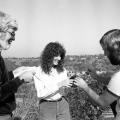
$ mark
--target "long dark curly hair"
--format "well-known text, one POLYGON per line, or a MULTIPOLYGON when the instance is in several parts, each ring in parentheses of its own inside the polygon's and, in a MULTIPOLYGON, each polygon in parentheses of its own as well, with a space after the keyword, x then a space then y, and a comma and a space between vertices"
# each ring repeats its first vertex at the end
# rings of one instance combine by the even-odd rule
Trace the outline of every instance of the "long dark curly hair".
POLYGON ((56 57, 60 55, 61 59, 56 67, 57 72, 60 73, 64 71, 64 70, 63 66, 66 52, 65 48, 59 43, 57 42, 50 42, 50 43, 46 45, 46 46, 41 54, 40 59, 40 64, 43 72, 49 75, 52 67, 53 67, 53 61, 54 57, 56 57))

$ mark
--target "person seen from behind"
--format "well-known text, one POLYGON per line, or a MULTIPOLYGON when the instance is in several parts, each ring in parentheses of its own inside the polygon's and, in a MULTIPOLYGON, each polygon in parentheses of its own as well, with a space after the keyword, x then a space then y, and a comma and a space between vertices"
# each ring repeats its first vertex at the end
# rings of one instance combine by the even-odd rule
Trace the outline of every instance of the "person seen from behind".
MULTIPOLYGON (((108 85, 107 85, 105 90, 104 91, 101 95, 99 95, 90 88, 86 82, 86 81, 79 77, 78 76, 75 80, 75 82, 74 84, 81 88, 86 92, 89 97, 93 102, 94 103, 99 106, 103 107, 107 106, 116 101, 117 101, 116 108, 116 114, 117 112, 115 119, 116 120, 120 120, 120 71, 117 71, 110 79, 109 81, 108 79, 108 85)), ((114 65, 120 65, 120 30, 118 29, 115 29, 111 30, 105 33, 101 39, 100 40, 101 47, 103 48, 104 53, 107 57, 113 66, 114 65)))

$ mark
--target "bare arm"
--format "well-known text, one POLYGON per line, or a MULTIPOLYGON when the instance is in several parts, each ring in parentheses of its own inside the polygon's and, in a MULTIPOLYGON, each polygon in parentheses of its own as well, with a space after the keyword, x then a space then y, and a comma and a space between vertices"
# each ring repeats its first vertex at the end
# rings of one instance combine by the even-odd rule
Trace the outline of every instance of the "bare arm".
POLYGON ((83 89, 84 89, 84 90, 92 101, 93 103, 99 106, 103 106, 102 107, 110 105, 110 104, 119 98, 119 96, 112 94, 113 93, 107 90, 106 90, 102 93, 103 94, 99 96, 97 93, 92 90, 82 78, 76 78, 75 83, 73 84, 75 84, 79 87, 83 89))
POLYGON ((106 85, 108 84, 111 78, 112 77, 105 77, 98 75, 96 71, 93 67, 92 64, 91 65, 88 61, 86 64, 87 64, 88 71, 87 69, 86 74, 91 76, 91 77, 99 82, 100 82, 106 85))
POLYGON ((109 81, 110 81, 111 77, 104 77, 97 75, 96 79, 94 80, 98 80, 96 81, 103 83, 104 85, 108 85, 109 81))
POLYGON ((118 96, 113 95, 106 90, 100 95, 100 96, 96 93, 88 86, 85 88, 84 89, 85 91, 94 104, 98 105, 99 106, 104 107, 109 105, 114 102, 114 101, 118 99, 118 96))

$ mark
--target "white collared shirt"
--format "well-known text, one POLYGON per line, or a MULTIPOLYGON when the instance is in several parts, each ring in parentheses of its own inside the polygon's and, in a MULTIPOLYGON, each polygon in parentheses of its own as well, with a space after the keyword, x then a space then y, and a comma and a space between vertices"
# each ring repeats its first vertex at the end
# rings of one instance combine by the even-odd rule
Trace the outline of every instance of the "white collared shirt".
POLYGON ((64 89, 59 89, 57 84, 66 79, 67 79, 67 71, 64 67, 64 71, 61 73, 59 73, 55 70, 57 69, 52 68, 50 75, 45 74, 42 70, 40 66, 38 68, 37 66, 36 74, 34 76, 35 87, 37 91, 37 95, 40 99, 41 98, 48 100, 56 100, 60 98, 61 98, 61 97, 64 93, 64 89))

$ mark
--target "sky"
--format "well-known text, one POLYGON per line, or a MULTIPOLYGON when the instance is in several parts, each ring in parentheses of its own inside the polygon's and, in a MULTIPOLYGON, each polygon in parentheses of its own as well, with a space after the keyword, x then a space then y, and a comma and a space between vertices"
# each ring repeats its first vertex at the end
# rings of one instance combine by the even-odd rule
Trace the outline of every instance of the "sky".
POLYGON ((103 51, 99 43, 99 41, 104 34, 108 31, 112 29, 120 29, 120 0, 0 0, 0 11, 2 11, 10 15, 17 20, 18 24, 18 30, 16 33, 16 39, 8 50, 4 51, 2 51, 2 56, 5 57, 39 57, 45 46, 50 42, 54 42, 58 41, 59 42, 65 47, 66 51, 66 55, 91 55, 103 53, 103 51))

